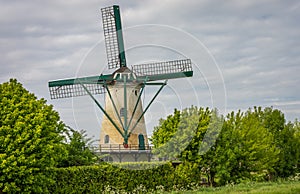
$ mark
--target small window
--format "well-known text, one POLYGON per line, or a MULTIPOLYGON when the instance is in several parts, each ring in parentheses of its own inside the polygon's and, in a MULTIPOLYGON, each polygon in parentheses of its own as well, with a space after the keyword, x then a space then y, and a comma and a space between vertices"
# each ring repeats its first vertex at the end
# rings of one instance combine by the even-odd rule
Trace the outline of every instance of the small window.
POLYGON ((104 143, 107 144, 109 143, 109 135, 105 135, 105 138, 104 143))
POLYGON ((120 111, 120 117, 124 117, 125 113, 125 109, 123 108, 121 108, 120 111))
POLYGON ((135 95, 137 96, 138 95, 138 91, 136 89, 135 91, 135 95))

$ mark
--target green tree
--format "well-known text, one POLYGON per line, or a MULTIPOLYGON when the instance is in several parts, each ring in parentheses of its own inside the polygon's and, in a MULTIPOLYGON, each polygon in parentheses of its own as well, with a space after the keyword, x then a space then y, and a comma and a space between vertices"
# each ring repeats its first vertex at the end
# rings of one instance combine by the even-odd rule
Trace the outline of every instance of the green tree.
POLYGON ((64 160, 63 159, 59 165, 61 167, 77 166, 90 165, 94 164, 98 159, 97 155, 93 152, 92 147, 92 143, 93 143, 92 139, 87 137, 86 131, 84 130, 77 131, 69 127, 65 127, 67 128, 66 132, 67 136, 67 141, 65 145, 66 147, 67 152, 67 156, 64 160))
POLYGON ((299 138, 297 134, 298 132, 297 126, 295 123, 289 122, 284 126, 284 129, 277 134, 277 147, 280 151, 279 160, 276 166, 276 172, 278 176, 283 177, 287 177, 295 175, 297 173, 298 169, 300 150, 299 138))
POLYGON ((175 109, 173 114, 168 116, 165 120, 161 119, 159 126, 155 127, 151 140, 154 145, 154 151, 158 156, 167 158, 172 159, 183 159, 191 161, 195 160, 195 156, 198 154, 199 142, 198 140, 203 138, 208 126, 210 110, 208 109, 199 108, 192 106, 181 111, 181 112, 175 109), (193 148, 197 147, 197 149, 193 148))
POLYGON ((279 110, 272 107, 267 107, 262 111, 260 107, 257 110, 261 116, 261 121, 263 125, 267 130, 273 134, 274 138, 274 143, 276 147, 280 152, 278 161, 275 166, 275 175, 281 177, 286 177, 293 176, 297 171, 297 165, 299 158, 299 145, 297 139, 297 125, 295 120, 295 123, 290 122, 286 123, 284 114, 279 110))
POLYGON ((223 184, 230 182, 239 182, 243 180, 264 180, 269 174, 274 172, 274 168, 278 160, 279 151, 274 143, 274 135, 266 129, 261 123, 260 112, 255 107, 253 111, 250 109, 244 114, 239 111, 235 114, 233 112, 227 116, 220 138, 219 144, 217 149, 221 156, 221 158, 218 169, 218 175, 223 184))
POLYGON ((223 125, 222 130, 219 136, 216 148, 217 162, 217 172, 218 176, 220 179, 220 185, 223 185, 229 182, 234 182, 237 178, 233 176, 239 170, 235 171, 236 166, 238 166, 238 154, 240 153, 238 145, 240 142, 238 133, 235 131, 241 128, 243 114, 240 110, 236 113, 232 112, 228 114, 225 120, 223 125))
POLYGON ((46 104, 46 100, 42 99, 38 99, 32 94, 22 87, 22 84, 18 83, 15 79, 11 79, 9 82, 0 84, 0 173, 0 192, 17 193, 28 193, 32 192, 36 193, 48 191, 42 185, 52 180, 43 173, 49 168, 54 167, 63 159, 66 154, 65 148, 62 142, 64 138, 61 134, 64 130, 64 125, 60 120, 58 113, 54 111, 52 106, 46 104))
POLYGON ((159 121, 159 126, 154 127, 154 129, 152 137, 150 139, 154 146, 154 148, 157 148, 163 145, 167 142, 173 137, 176 132, 178 128, 178 125, 180 121, 180 116, 181 112, 176 109, 175 109, 173 114, 169 115, 166 119, 162 119, 162 117, 159 121))
POLYGON ((160 125, 155 128, 153 135, 151 138, 155 148, 154 153, 159 153, 159 156, 165 156, 168 158, 176 158, 184 161, 183 166, 181 165, 180 169, 192 169, 191 175, 196 173, 195 167, 202 171, 207 177, 210 184, 213 185, 216 172, 215 153, 215 144, 219 132, 222 127, 223 118, 219 116, 216 110, 205 109, 192 106, 181 111, 175 110, 173 115, 169 115, 166 120, 160 119, 160 125), (193 165, 193 168, 189 167, 193 165))
MULTIPOLYGON (((203 109, 192 106, 179 112, 176 110, 173 115, 169 115, 166 120, 161 120, 160 125, 155 128, 152 138, 155 147, 159 154, 175 157, 185 162, 183 164, 189 166, 180 168, 185 169, 193 169, 196 167, 201 170, 202 174, 206 176, 209 184, 214 185, 217 176, 219 180, 219 184, 225 184, 231 182, 236 183, 245 180, 264 180, 270 173, 274 172, 275 167, 279 157, 279 151, 274 143, 275 136, 264 126, 263 122, 266 122, 263 111, 259 108, 250 109, 244 113, 240 111, 228 114, 226 118, 219 116, 216 110, 203 109)), ((271 119, 267 119, 270 127, 273 124, 271 119)))

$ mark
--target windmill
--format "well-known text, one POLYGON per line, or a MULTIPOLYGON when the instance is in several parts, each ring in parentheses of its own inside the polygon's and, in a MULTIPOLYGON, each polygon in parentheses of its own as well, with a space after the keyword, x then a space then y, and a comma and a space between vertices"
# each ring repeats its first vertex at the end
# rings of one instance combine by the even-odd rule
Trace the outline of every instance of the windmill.
POLYGON ((180 78, 193 76, 191 59, 186 59, 162 62, 134 65, 129 68, 126 61, 121 22, 120 12, 118 4, 101 9, 103 22, 103 26, 107 57, 108 69, 116 69, 113 73, 109 74, 60 80, 52 81, 48 82, 51 99, 67 98, 80 96, 89 95, 104 114, 100 138, 100 144, 107 144, 111 143, 118 144, 123 144, 125 149, 128 145, 133 144, 139 145, 139 149, 144 149, 144 145, 148 145, 144 116, 150 106, 166 84, 168 79, 180 78), (141 98, 146 86, 156 86, 158 89, 155 94, 143 110, 141 98), (105 105, 104 108, 94 95, 105 93, 105 105))

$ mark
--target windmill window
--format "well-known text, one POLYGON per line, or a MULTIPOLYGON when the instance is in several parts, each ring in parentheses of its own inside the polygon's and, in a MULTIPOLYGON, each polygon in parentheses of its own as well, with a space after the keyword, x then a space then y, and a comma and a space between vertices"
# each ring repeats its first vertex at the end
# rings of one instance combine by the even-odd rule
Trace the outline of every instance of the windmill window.
POLYGON ((104 143, 107 144, 109 143, 109 135, 105 135, 105 138, 104 143))
POLYGON ((124 117, 125 113, 125 109, 123 108, 121 108, 120 111, 120 117, 124 117))
POLYGON ((135 94, 137 97, 138 92, 139 91, 135 90, 135 94))

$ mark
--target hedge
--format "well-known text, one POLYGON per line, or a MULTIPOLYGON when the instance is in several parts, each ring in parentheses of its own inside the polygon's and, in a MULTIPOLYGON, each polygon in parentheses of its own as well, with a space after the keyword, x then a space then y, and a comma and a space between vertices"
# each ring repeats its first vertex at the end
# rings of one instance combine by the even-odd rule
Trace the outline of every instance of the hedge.
MULTIPOLYGON (((175 170, 170 163, 160 164, 162 163, 153 163, 143 162, 141 163, 122 163, 115 165, 105 163, 100 165, 75 167, 61 168, 54 168, 48 171, 49 174, 54 180, 51 185, 48 185, 47 189, 49 193, 102 193, 109 189, 114 191, 133 192, 139 187, 143 187, 147 191, 155 191, 158 187, 168 191, 177 188, 187 188, 187 186, 191 184, 191 181, 187 182, 181 172, 175 170), (133 170, 135 169, 144 169, 142 170, 133 170)), ((199 180, 195 180, 192 182, 196 182, 199 180)))

